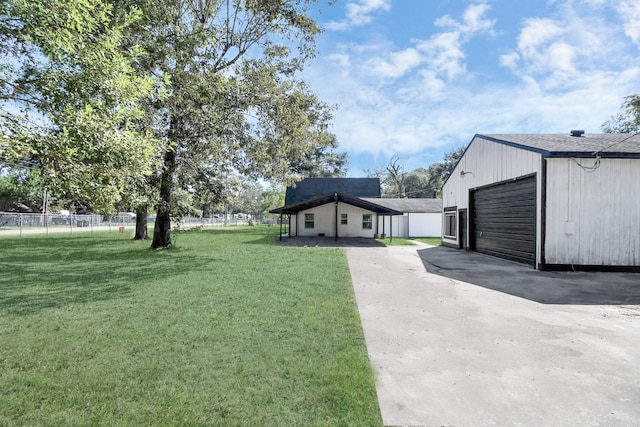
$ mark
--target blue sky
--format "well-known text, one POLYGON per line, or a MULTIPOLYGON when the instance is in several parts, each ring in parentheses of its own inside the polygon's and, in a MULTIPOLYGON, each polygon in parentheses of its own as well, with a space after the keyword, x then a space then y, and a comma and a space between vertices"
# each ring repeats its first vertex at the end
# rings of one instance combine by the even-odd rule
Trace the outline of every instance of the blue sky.
POLYGON ((350 161, 348 176, 364 177, 364 170, 384 166, 395 153, 408 171, 442 161, 444 153, 467 144, 476 133, 567 133, 572 129, 584 129, 590 133, 600 133, 602 123, 619 111, 624 96, 640 92, 640 0, 497 0, 473 1, 451 0, 337 0, 333 6, 322 0, 319 9, 311 13, 325 31, 317 39, 319 54, 306 68, 303 76, 323 101, 336 106, 332 129, 339 141, 339 150, 348 152, 350 161))

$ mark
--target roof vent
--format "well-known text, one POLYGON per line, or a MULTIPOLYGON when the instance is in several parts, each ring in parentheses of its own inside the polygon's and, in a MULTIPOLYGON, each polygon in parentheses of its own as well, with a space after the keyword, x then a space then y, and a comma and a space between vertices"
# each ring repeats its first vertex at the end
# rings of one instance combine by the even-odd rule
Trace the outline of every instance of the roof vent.
POLYGON ((586 132, 583 130, 571 130, 570 132, 571 136, 576 137, 580 137, 586 132))

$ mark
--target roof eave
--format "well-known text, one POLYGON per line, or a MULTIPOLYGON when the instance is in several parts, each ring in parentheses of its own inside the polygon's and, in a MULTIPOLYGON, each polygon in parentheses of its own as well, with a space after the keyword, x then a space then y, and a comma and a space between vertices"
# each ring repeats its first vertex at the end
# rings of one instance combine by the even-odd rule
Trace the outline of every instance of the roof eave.
POLYGON ((403 215, 403 212, 388 208, 346 194, 338 193, 327 193, 327 194, 304 201, 274 209, 269 211, 269 213, 278 214, 296 214, 301 211, 337 201, 341 202, 372 211, 379 214, 386 215, 403 215))

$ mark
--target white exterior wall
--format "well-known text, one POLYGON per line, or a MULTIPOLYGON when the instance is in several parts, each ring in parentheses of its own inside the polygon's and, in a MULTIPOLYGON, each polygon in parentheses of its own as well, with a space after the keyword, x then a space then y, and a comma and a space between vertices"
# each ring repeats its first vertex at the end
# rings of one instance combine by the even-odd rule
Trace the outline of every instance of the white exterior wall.
MULTIPOLYGON (((323 205, 299 212, 297 215, 292 215, 291 228, 290 236, 317 236, 320 234, 327 236, 335 236, 335 223, 336 219, 334 202, 323 205), (305 213, 314 213, 314 229, 305 229, 305 213)), ((359 237, 374 238, 376 220, 377 214, 373 212, 351 205, 340 202, 338 205, 338 237, 359 237), (372 214, 372 229, 362 229, 362 214, 372 214), (341 214, 347 214, 348 225, 341 224, 341 214)))
POLYGON ((588 167, 594 164, 594 159, 563 159, 547 159, 547 195, 545 257, 546 264, 633 266, 640 266, 640 196, 638 192, 640 184, 640 159, 601 159, 599 167, 592 172, 585 171, 576 162, 588 167))
POLYGON ((289 236, 296 236, 297 224, 297 219, 298 215, 294 214, 291 214, 289 218, 289 236))
POLYGON ((408 213, 408 237, 439 237, 442 233, 442 213, 408 213))
POLYGON ((401 216, 379 216, 378 223, 378 233, 382 234, 384 232, 387 236, 391 235, 390 223, 392 222, 393 228, 393 237, 400 237, 404 238, 415 237, 430 237, 441 236, 442 222, 442 213, 405 213, 401 216))
POLYGON ((381 236, 384 233, 387 237, 391 236, 391 232, 393 232, 392 237, 399 237, 408 238, 408 231, 407 222, 408 218, 406 213, 402 215, 388 216, 379 215, 378 220, 378 232, 381 236))
MULTIPOLYGON (((483 186, 530 174, 537 173, 537 211, 538 225, 542 214, 540 201, 541 195, 541 179, 542 157, 538 153, 475 137, 472 141, 452 173, 443 188, 443 208, 457 206, 457 210, 469 208, 469 189, 483 186), (460 175, 461 171, 468 172, 464 176, 460 175)), ((443 233, 443 242, 458 246, 459 229, 455 239, 445 238, 443 233)), ((541 227, 537 227, 537 241, 541 242, 541 227)), ((540 245, 537 247, 537 259, 540 260, 540 245)), ((444 228, 444 214, 441 221, 444 228)), ((471 232, 467 223, 467 230, 471 232)))

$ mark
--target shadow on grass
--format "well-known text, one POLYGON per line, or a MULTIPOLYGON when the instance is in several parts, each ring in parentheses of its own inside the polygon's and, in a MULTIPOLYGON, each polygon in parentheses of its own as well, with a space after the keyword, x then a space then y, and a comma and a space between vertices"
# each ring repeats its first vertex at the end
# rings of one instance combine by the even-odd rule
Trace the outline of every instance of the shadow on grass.
POLYGON ((3 239, 2 259, 0 263, 0 311, 21 315, 34 314, 44 309, 62 307, 66 305, 124 298, 130 296, 135 287, 141 284, 184 274, 206 261, 196 257, 185 262, 191 251, 178 248, 167 251, 156 251, 149 248, 150 241, 136 242, 125 238, 100 235, 55 236, 3 239))
POLYGON ((385 247, 385 244, 375 239, 367 238, 353 238, 339 237, 337 240, 333 237, 283 237, 281 241, 276 234, 274 242, 282 246, 301 247, 385 247))
POLYGON ((640 305, 640 273, 591 272, 560 272, 538 271, 529 266, 474 252, 468 252, 441 246, 419 250, 418 253, 425 267, 428 272, 544 304, 607 305, 640 305))
POLYGON ((178 242, 176 246, 180 248, 180 235, 198 234, 215 238, 217 237, 225 239, 231 237, 234 243, 246 244, 269 245, 274 245, 278 237, 278 228, 274 227, 258 226, 242 226, 236 227, 232 227, 183 230, 173 234, 176 237, 178 242))

